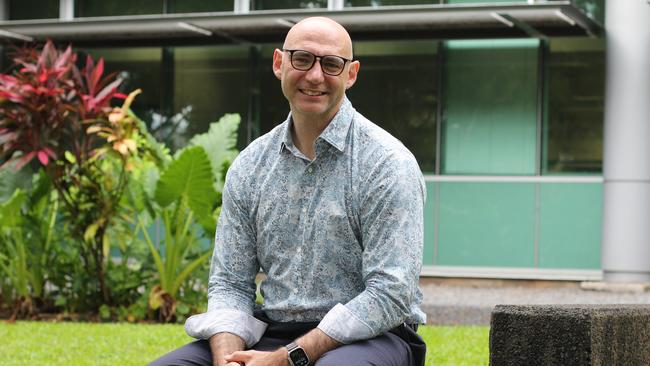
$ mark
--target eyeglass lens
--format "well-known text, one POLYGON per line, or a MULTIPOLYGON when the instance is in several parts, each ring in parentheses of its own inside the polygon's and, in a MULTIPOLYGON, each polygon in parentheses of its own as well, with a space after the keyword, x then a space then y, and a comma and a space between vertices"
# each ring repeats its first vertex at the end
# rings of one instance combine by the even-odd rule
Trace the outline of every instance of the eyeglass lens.
MULTIPOLYGON (((309 70, 314 64, 317 56, 307 51, 296 50, 291 53, 291 61, 294 68, 303 71, 309 70)), ((346 62, 343 58, 336 56, 321 56, 320 61, 321 67, 324 73, 335 76, 341 74, 346 62)))

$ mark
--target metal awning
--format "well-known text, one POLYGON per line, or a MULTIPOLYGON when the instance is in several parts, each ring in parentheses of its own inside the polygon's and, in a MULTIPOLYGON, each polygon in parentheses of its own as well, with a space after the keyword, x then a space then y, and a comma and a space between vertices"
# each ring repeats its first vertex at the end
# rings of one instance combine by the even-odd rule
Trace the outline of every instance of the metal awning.
POLYGON ((590 18, 568 1, 555 1, 550 3, 536 4, 508 3, 495 4, 388 6, 378 8, 362 7, 331 11, 319 9, 252 11, 243 15, 230 12, 82 18, 67 20, 0 21, 0 38, 6 42, 13 42, 32 39, 36 41, 51 39, 57 42, 71 42, 78 46, 88 45, 100 46, 167 45, 233 43, 256 43, 281 42, 291 26, 305 17, 323 15, 334 19, 346 27, 355 40, 434 38, 436 39, 549 37, 562 36, 600 36, 603 31, 602 25, 590 18))

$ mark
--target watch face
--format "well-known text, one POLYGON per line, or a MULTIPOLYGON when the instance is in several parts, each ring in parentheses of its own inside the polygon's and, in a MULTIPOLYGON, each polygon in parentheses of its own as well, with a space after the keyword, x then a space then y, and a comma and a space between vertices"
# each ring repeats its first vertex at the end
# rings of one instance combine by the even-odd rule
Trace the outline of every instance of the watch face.
POLYGON ((308 366, 309 362, 309 360, 306 354, 303 349, 299 348, 296 348, 290 352, 289 356, 294 366, 308 366))

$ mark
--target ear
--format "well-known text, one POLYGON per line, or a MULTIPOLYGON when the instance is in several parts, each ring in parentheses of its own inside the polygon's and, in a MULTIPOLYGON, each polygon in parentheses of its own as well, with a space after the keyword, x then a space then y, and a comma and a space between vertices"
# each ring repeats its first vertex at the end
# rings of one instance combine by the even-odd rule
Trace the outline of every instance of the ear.
POLYGON ((346 83, 346 89, 350 88, 355 84, 360 67, 360 62, 355 60, 351 62, 348 71, 348 77, 346 83))
POLYGON ((273 71, 276 77, 280 80, 281 80, 282 72, 282 64, 284 53, 283 51, 279 49, 275 49, 274 51, 273 58, 273 66, 272 64, 273 71))

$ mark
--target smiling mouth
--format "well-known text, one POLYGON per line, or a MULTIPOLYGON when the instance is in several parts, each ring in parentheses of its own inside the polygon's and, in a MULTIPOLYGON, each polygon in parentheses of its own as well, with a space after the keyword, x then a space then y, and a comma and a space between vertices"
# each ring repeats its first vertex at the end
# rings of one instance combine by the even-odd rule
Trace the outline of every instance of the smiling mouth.
POLYGON ((303 94, 310 96, 321 96, 327 94, 324 92, 315 90, 303 89, 299 89, 299 91, 303 94))

